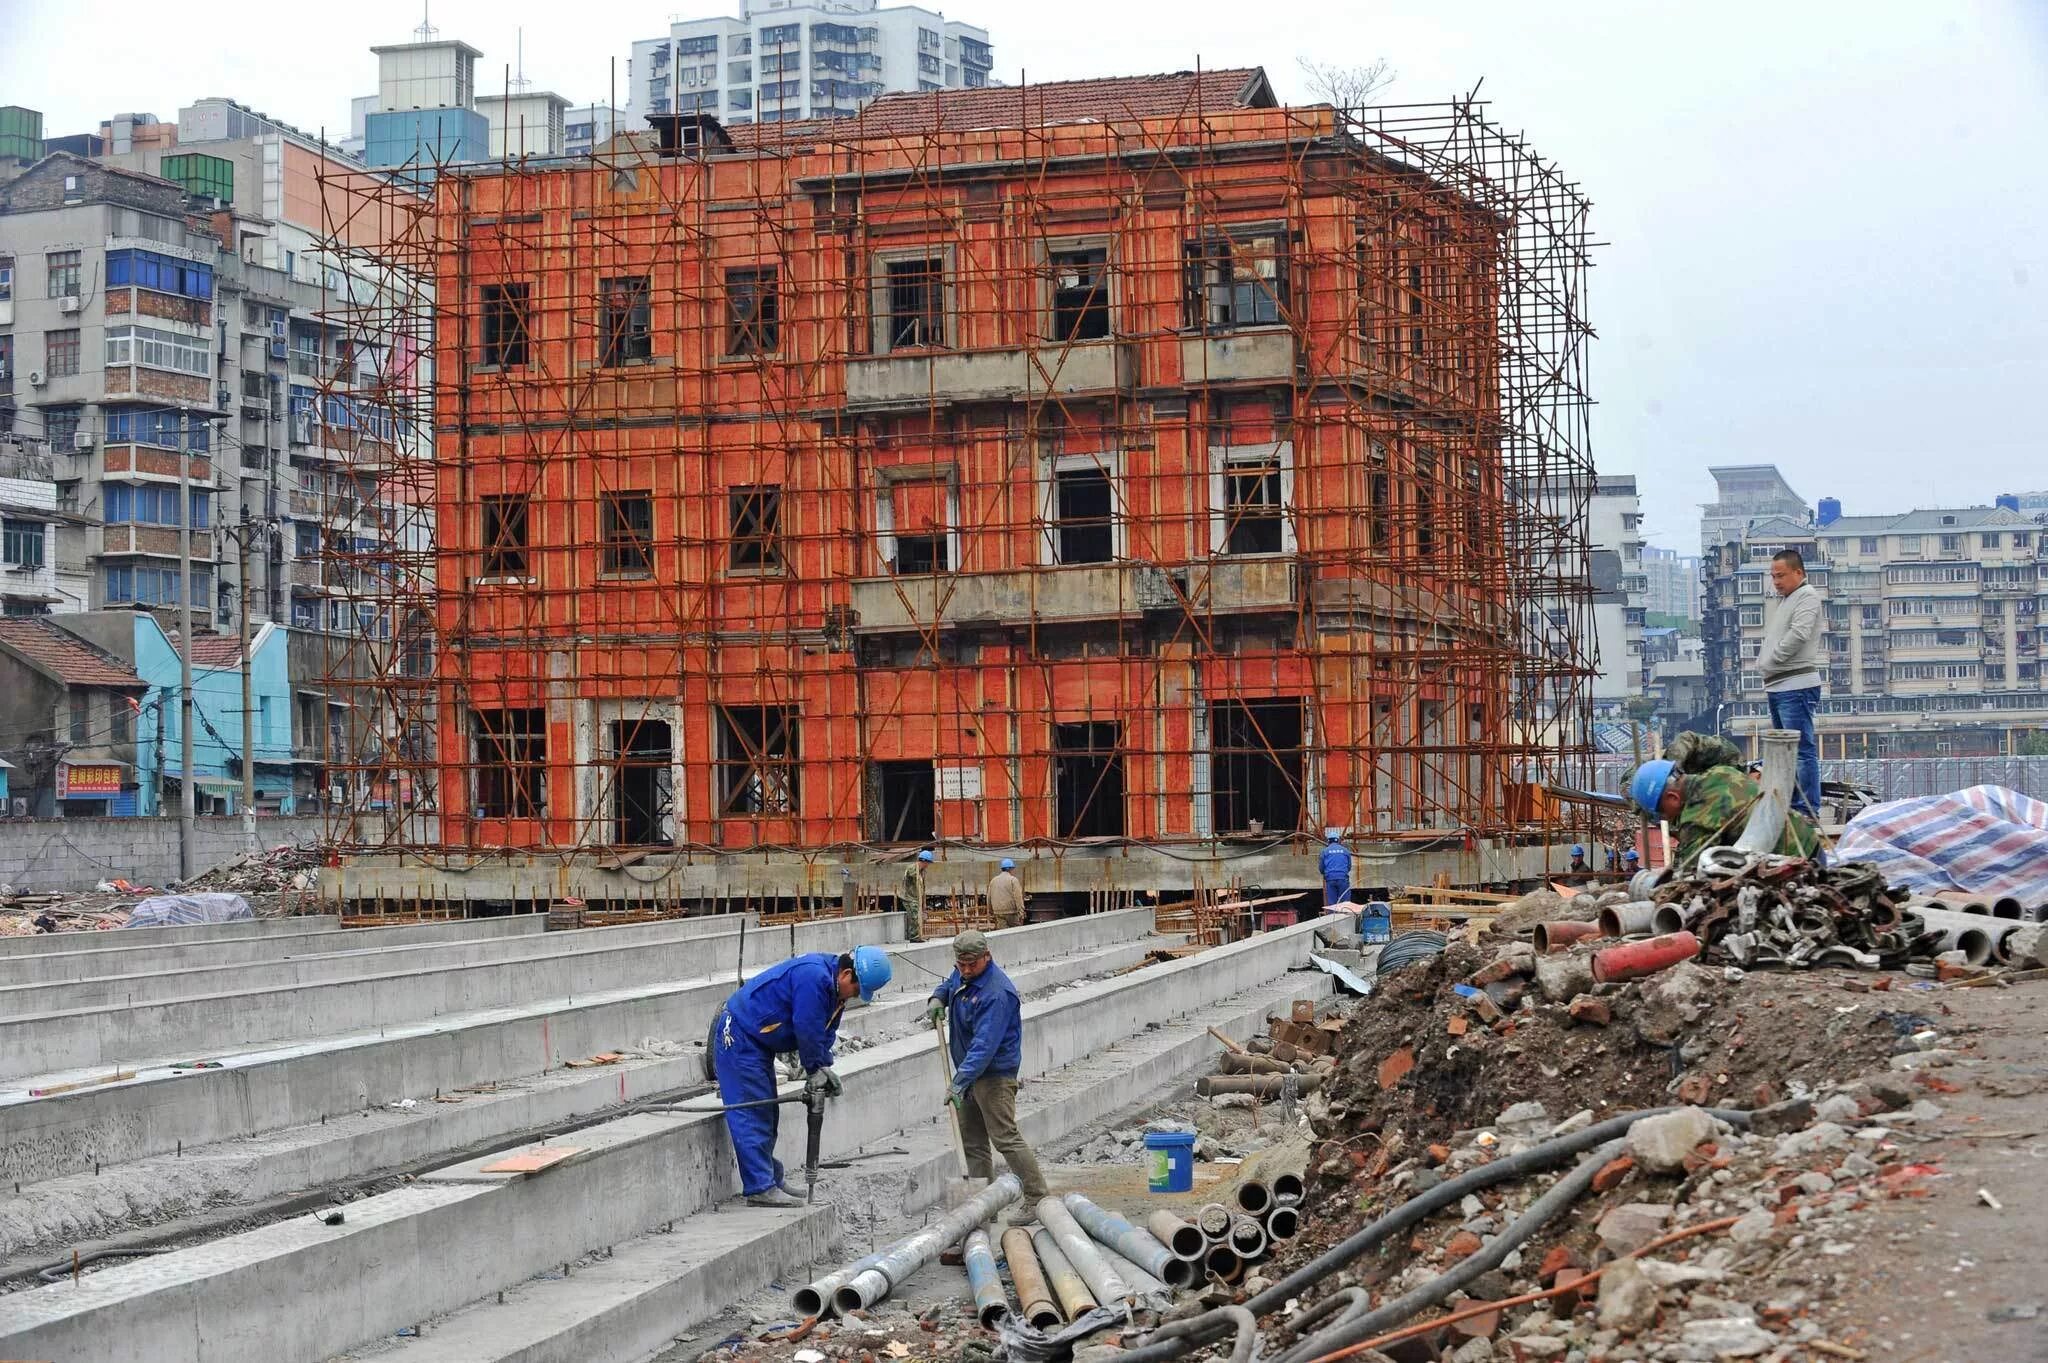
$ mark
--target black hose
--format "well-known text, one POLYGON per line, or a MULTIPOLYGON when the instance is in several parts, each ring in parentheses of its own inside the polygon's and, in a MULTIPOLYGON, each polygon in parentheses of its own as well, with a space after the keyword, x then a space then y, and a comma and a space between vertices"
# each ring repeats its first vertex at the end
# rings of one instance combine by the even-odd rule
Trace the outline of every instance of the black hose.
POLYGON ((1427 930, 1415 930, 1397 935, 1381 950, 1375 965, 1375 975, 1382 975, 1441 953, 1446 948, 1447 938, 1444 933, 1427 930))
MULTIPOLYGON (((1619 1115, 1476 1168, 1440 1184, 1396 1207, 1244 1304, 1256 1317, 1268 1314, 1292 1298, 1296 1298, 1389 1237, 1462 1200, 1464 1196, 1497 1183, 1535 1173, 1620 1137, 1638 1120, 1678 1109, 1663 1107, 1619 1115)), ((1148 1342, 1120 1356, 1118 1363, 1166 1363, 1195 1347, 1219 1339, 1230 1325, 1212 1313, 1177 1323, 1173 1335, 1156 1343, 1148 1342)), ((1706 1109, 1714 1117, 1735 1126, 1747 1126, 1752 1116, 1746 1110, 1706 1109)))
POLYGON ((1393 1301, 1355 1318, 1339 1321, 1318 1334, 1302 1340, 1273 1359, 1270 1363, 1306 1363, 1383 1332, 1451 1295, 1501 1263, 1512 1252, 1586 1193, 1601 1168, 1626 1148, 1625 1136, 1597 1149, 1482 1248, 1452 1268, 1393 1301))
POLYGON ((107 1248, 79 1255, 73 1259, 59 1262, 37 1271, 36 1275, 43 1283, 55 1283, 91 1264, 110 1259, 123 1259, 150 1256, 169 1252, 169 1247, 135 1247, 131 1248, 107 1248))

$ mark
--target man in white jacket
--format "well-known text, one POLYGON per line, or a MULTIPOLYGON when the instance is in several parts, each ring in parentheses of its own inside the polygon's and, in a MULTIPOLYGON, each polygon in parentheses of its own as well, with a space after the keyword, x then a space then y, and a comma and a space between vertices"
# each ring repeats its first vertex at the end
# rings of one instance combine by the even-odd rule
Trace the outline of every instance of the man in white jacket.
POLYGON ((1769 574, 1778 599, 1767 604, 1760 667, 1773 727, 1799 733, 1797 779, 1792 806, 1818 821, 1820 782, 1815 716, 1821 696, 1821 643, 1824 626, 1824 602, 1816 588, 1808 583, 1802 556, 1794 549, 1784 549, 1772 558, 1769 574))

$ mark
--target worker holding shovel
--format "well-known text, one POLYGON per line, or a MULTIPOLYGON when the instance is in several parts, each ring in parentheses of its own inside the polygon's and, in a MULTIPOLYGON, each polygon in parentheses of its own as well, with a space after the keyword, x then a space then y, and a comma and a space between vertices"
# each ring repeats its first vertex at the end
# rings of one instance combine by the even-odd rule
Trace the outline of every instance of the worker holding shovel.
POLYGON ((1023 1184, 1023 1203, 1009 1219, 1014 1226, 1033 1220, 1032 1210, 1049 1193, 1036 1156, 1019 1131, 1015 1110, 1021 1057, 1021 1002, 1013 982, 991 959, 987 937, 971 929, 954 937, 956 968, 932 994, 927 1016, 934 1028, 948 1022, 953 1071, 947 1101, 959 1123, 968 1177, 986 1180, 993 1176, 991 1144, 1023 1184))
POLYGON ((714 1072, 741 1175, 743 1194, 750 1205, 770 1207, 802 1206, 806 1200, 785 1186, 783 1165, 774 1157, 779 1121, 775 1059, 779 1054, 796 1053, 806 1074, 806 1090, 837 1098, 842 1083, 833 1067, 837 1028, 846 1003, 857 994, 868 1003, 892 978, 892 964, 883 949, 864 945, 849 954, 811 953, 786 959, 755 976, 729 998, 714 1022, 710 1038, 714 1072))

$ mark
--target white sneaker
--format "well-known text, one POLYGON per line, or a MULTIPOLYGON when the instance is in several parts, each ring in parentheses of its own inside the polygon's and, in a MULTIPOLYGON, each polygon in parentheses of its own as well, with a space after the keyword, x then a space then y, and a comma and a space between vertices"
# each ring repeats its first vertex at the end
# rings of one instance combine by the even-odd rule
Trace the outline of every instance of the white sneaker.
POLYGON ((799 1207, 805 1205, 803 1198, 782 1187, 778 1186, 753 1195, 747 1196, 745 1200, 747 1205, 756 1207, 777 1208, 799 1207))

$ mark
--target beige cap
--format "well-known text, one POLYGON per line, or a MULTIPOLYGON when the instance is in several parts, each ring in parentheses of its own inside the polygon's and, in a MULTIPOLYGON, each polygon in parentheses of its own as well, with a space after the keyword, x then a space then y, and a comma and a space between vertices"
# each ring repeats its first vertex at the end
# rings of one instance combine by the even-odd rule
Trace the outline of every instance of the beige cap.
POLYGON ((978 930, 968 930, 960 933, 953 939, 953 954, 957 960, 970 959, 990 955, 989 946, 985 934, 978 930))

